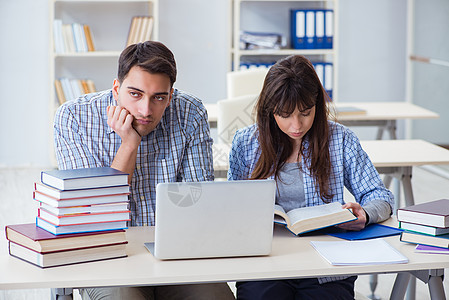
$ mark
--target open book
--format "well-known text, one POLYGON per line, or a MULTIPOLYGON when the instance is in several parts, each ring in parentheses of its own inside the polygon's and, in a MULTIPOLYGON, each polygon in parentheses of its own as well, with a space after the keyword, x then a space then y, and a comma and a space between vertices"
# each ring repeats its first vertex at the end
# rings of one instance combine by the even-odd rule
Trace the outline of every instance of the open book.
POLYGON ((285 225, 290 231, 296 235, 323 228, 355 220, 357 219, 349 209, 342 209, 340 202, 334 202, 317 206, 297 208, 287 212, 279 205, 275 205, 275 213, 274 222, 276 223, 285 225))

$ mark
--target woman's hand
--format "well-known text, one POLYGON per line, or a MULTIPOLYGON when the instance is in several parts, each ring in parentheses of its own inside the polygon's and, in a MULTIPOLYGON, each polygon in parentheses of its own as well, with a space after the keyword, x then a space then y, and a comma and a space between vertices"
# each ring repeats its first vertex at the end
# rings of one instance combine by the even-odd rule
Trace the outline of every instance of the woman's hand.
POLYGON ((360 204, 353 202, 348 202, 342 206, 342 209, 351 209, 353 213, 357 218, 357 220, 352 221, 344 223, 337 225, 337 227, 348 230, 358 231, 364 228, 367 220, 366 213, 364 209, 362 208, 360 204))

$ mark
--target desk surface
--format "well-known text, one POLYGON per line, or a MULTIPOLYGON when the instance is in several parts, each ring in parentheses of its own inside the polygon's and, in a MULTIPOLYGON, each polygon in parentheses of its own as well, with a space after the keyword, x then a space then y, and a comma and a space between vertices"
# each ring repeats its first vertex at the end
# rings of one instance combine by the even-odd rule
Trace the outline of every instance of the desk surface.
POLYGON ((449 150, 429 142, 422 140, 371 140, 367 141, 360 141, 363 148, 369 156, 375 167, 394 167, 415 166, 428 165, 449 164, 449 150))
MULTIPOLYGON (((294 278, 347 274, 385 273, 414 270, 440 269, 449 267, 449 255, 433 255, 414 253, 414 245, 400 242, 398 236, 389 237, 385 239, 409 259, 409 263, 403 264, 356 266, 332 266, 322 258, 310 244, 310 240, 339 240, 327 235, 311 237, 295 237, 284 228, 276 225, 271 255, 267 256, 167 261, 160 261, 156 259, 144 248, 143 243, 153 240, 154 232, 152 227, 134 227, 127 230, 127 236, 129 243, 127 247, 128 258, 124 258, 76 265, 42 269, 8 255, 5 237, 0 238, 0 289, 56 288, 71 287, 145 285, 157 285, 181 283, 219 282, 239 280, 258 279, 294 278)), ((391 218, 387 223, 396 224, 391 218)))
MULTIPOLYGON (((429 142, 422 140, 370 140, 368 141, 361 141, 362 148, 365 150, 375 167, 409 167, 426 165, 449 164, 449 150, 429 142)), ((229 156, 230 146, 225 144, 213 144, 214 162, 214 169, 218 171, 228 170, 229 165, 229 156)))
MULTIPOLYGON (((350 114, 337 116, 339 121, 364 121, 387 120, 412 119, 428 119, 439 118, 438 114, 424 108, 408 102, 337 102, 334 103, 337 108, 350 106, 362 109, 367 112, 363 114, 350 114)), ((208 117, 210 122, 216 122, 218 113, 216 104, 210 104, 204 104, 208 112, 208 117)))

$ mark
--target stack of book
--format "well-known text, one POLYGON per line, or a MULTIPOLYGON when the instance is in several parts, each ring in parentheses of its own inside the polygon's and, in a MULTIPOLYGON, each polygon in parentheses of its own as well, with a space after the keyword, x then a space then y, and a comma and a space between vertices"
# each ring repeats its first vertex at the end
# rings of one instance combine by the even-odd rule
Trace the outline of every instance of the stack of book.
POLYGON ((75 99, 81 95, 96 92, 95 84, 92 80, 88 79, 71 79, 64 77, 55 80, 55 88, 57 97, 59 104, 62 104, 69 100, 75 99))
POLYGON ((153 27, 154 19, 150 16, 136 16, 132 18, 128 34, 126 46, 150 40, 151 38, 153 27))
POLYGON ((43 268, 59 266, 84 262, 89 262, 108 259, 126 257, 126 244, 128 243, 126 239, 125 230, 118 230, 103 232, 90 232, 74 234, 56 235, 50 233, 36 226, 35 222, 27 224, 6 225, 6 235, 9 245, 9 253, 13 256, 43 268))
POLYGON ((6 226, 6 236, 9 242, 9 251, 11 255, 19 258, 41 267, 48 267, 122 257, 126 256, 126 242, 125 230, 130 219, 128 207, 128 197, 129 193, 128 174, 108 167, 101 168, 90 168, 70 170, 41 171, 41 182, 35 183, 34 198, 38 202, 39 206, 35 223, 12 225, 6 226))
POLYGON ((89 25, 77 23, 67 24, 63 24, 61 19, 55 19, 53 24, 53 28, 54 46, 55 53, 63 53, 84 52, 95 51, 92 35, 89 25))
POLYGON ((418 244, 416 251, 418 252, 437 253, 449 253, 449 199, 441 199, 433 201, 419 204, 398 209, 397 216, 399 222, 399 227, 404 230, 401 234, 400 241, 418 244))

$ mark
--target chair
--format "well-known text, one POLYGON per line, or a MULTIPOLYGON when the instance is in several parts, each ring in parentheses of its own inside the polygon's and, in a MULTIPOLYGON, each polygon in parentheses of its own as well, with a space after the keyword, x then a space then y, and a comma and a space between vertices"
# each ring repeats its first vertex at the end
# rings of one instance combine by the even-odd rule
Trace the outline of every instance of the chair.
POLYGON ((252 94, 229 99, 226 99, 217 101, 217 126, 218 142, 230 145, 234 136, 235 132, 239 129, 255 123, 255 114, 252 112, 258 96, 257 94, 252 94))
POLYGON ((227 96, 229 99, 245 95, 259 94, 262 88, 265 77, 268 71, 268 68, 257 68, 253 69, 227 72, 227 96))

